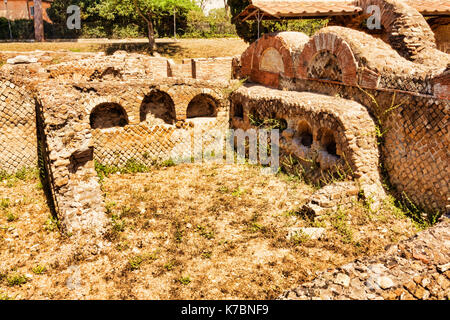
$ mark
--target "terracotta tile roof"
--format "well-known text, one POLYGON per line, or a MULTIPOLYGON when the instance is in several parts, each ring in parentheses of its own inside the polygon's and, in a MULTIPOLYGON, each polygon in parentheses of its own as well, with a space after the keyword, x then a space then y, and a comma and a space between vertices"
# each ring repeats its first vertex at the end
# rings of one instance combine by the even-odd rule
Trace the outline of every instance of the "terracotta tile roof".
POLYGON ((363 10, 355 5, 355 1, 351 0, 324 1, 326 0, 316 1, 312 0, 306 1, 278 1, 258 0, 254 0, 250 6, 245 9, 241 16, 245 17, 247 15, 252 13, 257 8, 269 15, 279 18, 281 17, 286 18, 304 17, 307 16, 323 16, 336 15, 355 14, 360 12, 363 10))
MULTIPOLYGON (((239 16, 242 20, 249 19, 255 19, 257 9, 265 13, 265 19, 276 18, 291 18, 314 17, 321 17, 347 15, 359 14, 362 10, 358 5, 358 0, 286 0, 282 1, 274 0, 253 0, 250 5, 239 16)), ((444 0, 404 0, 410 5, 415 8, 424 15, 450 15, 450 1, 444 0)))
POLYGON ((406 0, 405 2, 409 4, 411 6, 415 8, 424 15, 442 14, 449 15, 450 15, 450 1, 446 0, 406 0))

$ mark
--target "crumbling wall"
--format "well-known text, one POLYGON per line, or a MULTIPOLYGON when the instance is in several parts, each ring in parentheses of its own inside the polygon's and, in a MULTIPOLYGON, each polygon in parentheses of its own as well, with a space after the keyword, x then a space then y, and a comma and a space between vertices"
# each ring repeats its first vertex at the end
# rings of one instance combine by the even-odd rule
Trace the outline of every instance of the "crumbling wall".
POLYGON ((322 95, 318 95, 304 92, 282 91, 261 86, 245 86, 236 91, 232 96, 232 120, 233 127, 247 130, 253 127, 252 116, 264 119, 277 119, 286 122, 287 126, 281 134, 280 148, 284 154, 294 156, 300 163, 305 174, 310 178, 317 181, 325 180, 325 184, 330 183, 335 179, 327 179, 329 175, 338 174, 334 177, 354 179, 360 184, 360 189, 368 197, 378 200, 382 199, 384 195, 378 170, 379 164, 379 156, 376 138, 376 127, 366 108, 361 105, 351 101, 322 95), (243 112, 235 116, 236 105, 241 107, 243 112))
MULTIPOLYGON (((376 123, 382 152, 382 163, 398 195, 407 198, 430 211, 438 210, 444 213, 447 209, 449 188, 448 169, 449 158, 448 119, 449 75, 447 67, 450 61, 450 56, 441 52, 434 56, 433 65, 427 65, 407 60, 383 41, 363 32, 341 27, 327 27, 316 33, 307 43, 290 53, 295 67, 295 75, 273 74, 279 79, 271 81, 271 85, 277 84, 279 89, 283 90, 315 92, 357 101, 366 108, 376 123)), ((244 65, 248 56, 254 56, 255 44, 242 55, 242 68, 253 74, 256 70, 244 65)), ((252 81, 267 85, 265 79, 250 76, 252 81)), ((266 36, 265 42, 273 41, 273 36, 266 36)))
POLYGON ((224 130, 228 128, 229 109, 228 96, 225 84, 194 80, 183 81, 171 79, 154 82, 149 80, 92 82, 72 84, 61 84, 53 83, 40 86, 36 88, 38 104, 44 124, 48 158, 48 168, 47 173, 50 177, 56 210, 65 232, 70 233, 91 233, 99 235, 105 232, 106 222, 105 210, 95 166, 95 161, 105 165, 123 166, 131 161, 149 165, 159 161, 171 159, 178 161, 190 160, 209 143, 215 143, 214 139, 203 138, 194 135, 208 133, 213 130, 224 130), (175 120, 174 124, 148 122, 141 118, 143 103, 148 95, 155 91, 164 92, 169 95, 174 104, 175 120), (214 98, 217 103, 214 115, 197 122, 193 119, 186 120, 187 105, 201 95, 207 95, 214 98), (100 117, 93 120, 93 115, 100 117))
POLYGON ((448 195, 450 191, 449 172, 450 159, 449 112, 450 100, 438 99, 433 97, 407 93, 358 88, 324 81, 296 79, 283 79, 280 87, 292 90, 314 92, 354 100, 367 108, 373 116, 378 126, 378 134, 381 141, 382 162, 390 181, 399 197, 407 197, 416 204, 430 211, 446 212, 448 203, 448 195))
POLYGON ((402 56, 412 61, 428 65, 432 65, 436 63, 434 56, 439 56, 441 52, 437 51, 435 36, 433 32, 423 16, 414 8, 408 5, 405 1, 397 0, 359 0, 358 4, 365 12, 369 6, 374 5, 378 6, 381 10, 381 23, 384 29, 383 36, 384 40, 388 43, 402 56))
POLYGON ((450 298, 450 247, 446 244, 450 236, 450 221, 446 219, 435 226, 420 233, 412 238, 395 245, 389 246, 385 252, 377 256, 355 261, 335 269, 323 271, 317 274, 315 279, 283 294, 279 299, 308 300, 320 299, 325 300, 445 300, 450 298))

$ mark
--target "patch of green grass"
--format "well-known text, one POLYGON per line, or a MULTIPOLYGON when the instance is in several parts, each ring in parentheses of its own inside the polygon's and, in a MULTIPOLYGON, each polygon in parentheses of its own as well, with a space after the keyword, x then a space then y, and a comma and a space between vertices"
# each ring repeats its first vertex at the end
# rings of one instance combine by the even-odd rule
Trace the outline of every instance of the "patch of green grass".
POLYGON ((198 224, 197 229, 202 237, 207 238, 205 239, 211 240, 215 238, 215 234, 213 230, 208 230, 206 227, 199 225, 198 224))
POLYGON ((28 278, 24 275, 20 274, 14 274, 12 275, 8 275, 6 279, 7 281, 8 286, 12 287, 15 286, 21 286, 26 283, 28 282, 28 278))
POLYGON ((191 280, 189 276, 184 276, 186 277, 182 277, 179 279, 177 280, 183 285, 189 285, 191 282, 191 280))
POLYGON ((50 215, 44 224, 44 230, 51 232, 59 230, 60 226, 60 223, 58 219, 50 215))
POLYGON ((205 259, 210 259, 212 256, 212 252, 210 251, 204 251, 203 253, 202 251, 201 257, 205 259))
POLYGON ((420 230, 426 229, 436 224, 439 220, 442 215, 442 213, 438 211, 428 213, 424 210, 413 203, 407 195, 403 192, 400 199, 395 201, 394 205, 399 209, 408 217, 413 221, 420 230))
POLYGON ((183 230, 181 230, 177 229, 175 232, 174 236, 176 241, 178 242, 182 242, 184 234, 183 230))
POLYGON ((111 220, 112 228, 113 232, 118 233, 123 232, 125 229, 125 221, 121 220, 120 217, 120 216, 113 214, 111 218, 111 220))
POLYGON ((162 162, 157 166, 161 167, 171 167, 176 166, 176 163, 171 159, 167 160, 166 160, 162 162))
POLYGON ((10 199, 8 198, 4 198, 0 200, 0 209, 7 210, 5 209, 9 208, 10 204, 10 199))
POLYGON ((136 256, 129 258, 128 262, 128 266, 129 270, 133 271, 136 270, 140 269, 141 265, 144 261, 144 259, 140 256, 136 256))
POLYGON ((232 196, 236 197, 240 197, 247 191, 243 189, 242 189, 240 187, 236 188, 234 191, 233 189, 232 196))
POLYGON ((22 181, 29 181, 38 178, 39 170, 36 168, 23 167, 23 168, 17 171, 15 175, 15 178, 22 181))
POLYGON ((342 241, 345 243, 351 243, 353 240, 353 233, 350 227, 347 223, 347 217, 348 219, 346 212, 344 211, 340 208, 338 208, 338 209, 333 217, 332 216, 331 223, 333 227, 334 227, 338 234, 339 234, 343 237, 342 241))
POLYGON ((177 261, 175 260, 171 260, 165 264, 164 265, 163 267, 168 271, 172 271, 176 266, 177 265, 177 261))
POLYGON ((144 257, 144 261, 145 260, 155 261, 159 259, 160 250, 157 250, 153 251, 154 252, 144 254, 143 259, 144 257))
POLYGON ((39 275, 44 274, 47 270, 47 268, 45 266, 41 265, 37 265, 33 267, 32 270, 33 273, 39 275))
POLYGON ((297 246, 298 245, 303 244, 309 241, 310 239, 310 237, 308 235, 301 231, 298 232, 292 236, 290 240, 293 244, 297 246))
POLYGON ((13 213, 9 211, 8 211, 6 215, 7 221, 9 222, 13 222, 17 220, 17 216, 13 213))

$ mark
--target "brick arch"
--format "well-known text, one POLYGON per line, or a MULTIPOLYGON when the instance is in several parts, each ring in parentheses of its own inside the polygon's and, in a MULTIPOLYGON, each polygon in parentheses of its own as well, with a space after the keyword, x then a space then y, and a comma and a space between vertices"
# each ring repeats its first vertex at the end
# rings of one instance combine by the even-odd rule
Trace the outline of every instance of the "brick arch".
POLYGON ((408 5, 405 1, 393 0, 360 0, 359 4, 365 12, 369 6, 374 5, 378 6, 381 10, 381 25, 385 28, 384 40, 388 43, 402 56, 407 59, 414 61, 421 62, 420 53, 425 49, 437 49, 434 33, 423 16, 414 8, 408 5))
POLYGON ((148 122, 157 119, 167 124, 175 124, 176 120, 176 114, 175 105, 173 100, 170 94, 162 90, 154 89, 146 94, 139 107, 139 114, 140 122, 148 122))
POLYGON ((267 34, 252 44, 242 55, 241 59, 243 76, 249 77, 252 81, 263 84, 268 86, 277 88, 279 84, 279 75, 289 78, 294 78, 295 74, 294 61, 294 54, 303 47, 303 46, 309 39, 307 35, 299 32, 281 32, 275 33, 267 34), (269 65, 272 59, 274 65, 269 65))
POLYGON ((357 75, 358 65, 350 45, 344 40, 335 34, 331 33, 319 33, 310 39, 298 57, 296 65, 296 78, 308 79, 308 72, 316 58, 319 54, 327 53, 336 57, 339 69, 342 73, 341 80, 344 84, 351 85, 357 85, 357 75))
POLYGON ((189 119, 201 117, 217 117, 217 110, 220 104, 219 101, 209 94, 201 93, 191 99, 188 105, 186 113, 186 117, 189 119))
POLYGON ((137 119, 135 119, 134 108, 133 103, 127 103, 121 99, 117 96, 107 96, 103 96, 94 98, 90 100, 84 104, 84 115, 83 113, 84 122, 90 124, 90 116, 93 111, 98 105, 105 104, 116 104, 121 106, 124 110, 126 112, 129 124, 135 124, 137 119))
POLYGON ((117 127, 123 127, 129 124, 128 115, 125 109, 121 105, 117 103, 106 102, 96 105, 92 110, 89 116, 90 125, 92 129, 105 129, 117 127))

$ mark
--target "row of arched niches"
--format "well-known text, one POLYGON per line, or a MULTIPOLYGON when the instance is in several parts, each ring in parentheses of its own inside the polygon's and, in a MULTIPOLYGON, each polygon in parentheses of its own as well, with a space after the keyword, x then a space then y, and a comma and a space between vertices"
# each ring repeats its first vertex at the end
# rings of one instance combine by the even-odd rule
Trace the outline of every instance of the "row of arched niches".
MULTIPOLYGON (((165 124, 172 125, 176 124, 178 117, 177 116, 175 103, 169 94, 160 90, 153 90, 151 93, 145 96, 140 107, 139 114, 139 123, 165 124)), ((108 102, 99 104, 91 111, 89 120, 92 129, 105 129, 119 127, 124 127, 130 124, 129 117, 124 107, 117 103, 108 102)), ((215 118, 217 115, 217 110, 220 103, 215 98, 208 94, 197 94, 189 103, 186 110, 186 119, 205 118, 215 118)))

